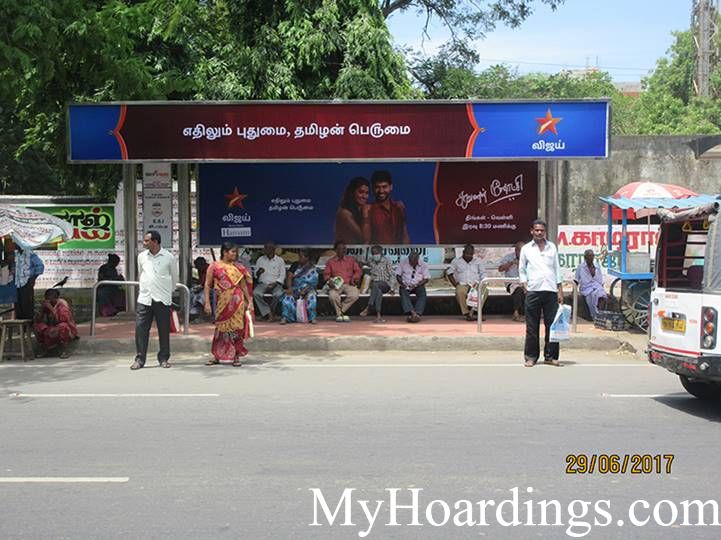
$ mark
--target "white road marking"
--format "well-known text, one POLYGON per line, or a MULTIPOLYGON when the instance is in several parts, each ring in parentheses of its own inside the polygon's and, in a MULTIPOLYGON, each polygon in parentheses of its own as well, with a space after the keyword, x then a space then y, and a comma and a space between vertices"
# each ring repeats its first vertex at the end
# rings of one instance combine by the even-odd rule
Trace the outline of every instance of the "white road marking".
MULTIPOLYGON (((521 363, 459 363, 455 364, 445 363, 439 363, 391 364, 288 364, 265 363, 267 364, 249 364, 244 366, 244 368, 278 367, 297 368, 405 368, 427 368, 425 367, 440 368, 488 367, 497 368, 521 368, 528 369, 521 363)), ((562 360, 561 367, 641 367, 645 368, 650 366, 642 364, 565 364, 562 360)), ((544 366, 543 362, 538 362, 537 367, 544 366)))
POLYGON ((684 398, 691 397, 686 395, 666 394, 611 394, 603 393, 601 397, 608 398, 641 398, 650 399, 663 397, 666 398, 684 398))
POLYGON ((167 398, 188 397, 197 398, 218 397, 221 395, 216 393, 208 394, 193 394, 167 393, 163 394, 155 393, 31 393, 15 392, 8 395, 12 398, 32 397, 43 398, 92 398, 99 397, 104 398, 127 397, 156 397, 167 398))
POLYGON ((0 483, 126 483, 129 481, 129 477, 0 477, 0 483))

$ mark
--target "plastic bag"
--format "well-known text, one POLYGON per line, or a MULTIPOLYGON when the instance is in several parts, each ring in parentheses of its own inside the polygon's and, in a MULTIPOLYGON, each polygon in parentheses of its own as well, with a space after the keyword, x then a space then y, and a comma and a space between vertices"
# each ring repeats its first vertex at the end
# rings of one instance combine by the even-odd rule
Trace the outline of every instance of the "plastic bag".
POLYGON ((308 316, 305 301, 303 298, 299 298, 296 303, 296 321, 300 323, 308 323, 308 316))
POLYGON ((333 277, 328 280, 328 284, 329 288, 337 290, 339 290, 343 287, 344 283, 343 278, 339 276, 334 276, 336 277, 333 277))
POLYGON ((254 338, 255 333, 254 332, 254 327, 253 318, 252 314, 250 310, 246 310, 245 313, 244 339, 254 338))
POLYGON ((469 290, 466 301, 466 306, 476 309, 478 308, 478 301, 479 297, 477 285, 473 285, 469 290))
POLYGON ((181 329, 181 326, 178 313, 175 309, 171 309, 170 314, 170 333, 180 333, 181 329))
POLYGON ((550 328, 549 341, 557 343, 570 340, 571 322, 571 307, 564 304, 559 306, 553 322, 550 328))

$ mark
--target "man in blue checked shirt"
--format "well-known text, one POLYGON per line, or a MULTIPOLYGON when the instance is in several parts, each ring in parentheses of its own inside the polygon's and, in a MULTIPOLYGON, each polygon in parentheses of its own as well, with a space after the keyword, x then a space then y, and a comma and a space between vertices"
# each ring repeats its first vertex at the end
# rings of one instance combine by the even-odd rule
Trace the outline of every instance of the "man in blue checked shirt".
POLYGON ((35 282, 38 276, 44 273, 44 264, 38 255, 30 249, 23 250, 20 246, 16 246, 15 259, 15 282, 17 289, 17 302, 15 306, 16 316, 17 319, 34 319, 34 288, 35 282))

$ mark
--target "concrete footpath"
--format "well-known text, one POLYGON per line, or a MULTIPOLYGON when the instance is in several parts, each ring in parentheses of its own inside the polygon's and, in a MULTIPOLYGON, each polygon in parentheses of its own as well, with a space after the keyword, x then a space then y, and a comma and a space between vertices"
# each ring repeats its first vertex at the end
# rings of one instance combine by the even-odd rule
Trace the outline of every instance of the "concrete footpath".
MULTIPOLYGON (((386 324, 375 324, 372 318, 355 317, 350 323, 337 323, 332 319, 319 320, 316 325, 257 322, 255 326, 255 337, 246 343, 251 352, 376 351, 431 351, 522 350, 526 326, 502 316, 490 316, 483 324, 483 331, 478 335, 476 324, 453 316, 430 316, 415 324, 408 324, 404 317, 388 317, 386 324)), ((100 319, 96 325, 96 336, 90 337, 90 323, 79 325, 80 337, 75 346, 76 354, 121 354, 134 352, 134 320, 126 316, 110 319, 100 319)), ((638 332, 614 332, 597 329, 587 321, 579 322, 578 331, 567 343, 562 344, 562 349, 615 350, 642 353, 645 347, 646 335, 638 332)), ((178 353, 209 353, 214 330, 212 323, 203 322, 190 325, 189 335, 171 334, 171 351, 178 353)), ((157 351, 157 336, 154 327, 151 333, 150 351, 157 351)))

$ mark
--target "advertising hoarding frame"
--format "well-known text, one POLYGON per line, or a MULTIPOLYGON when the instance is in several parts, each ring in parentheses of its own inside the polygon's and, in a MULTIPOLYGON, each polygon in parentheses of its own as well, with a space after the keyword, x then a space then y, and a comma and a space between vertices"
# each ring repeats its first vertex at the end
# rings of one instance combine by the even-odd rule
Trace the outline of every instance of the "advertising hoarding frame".
POLYGON ((611 97, 599 98, 557 99, 544 100, 530 99, 496 100, 318 100, 299 101, 279 100, 237 101, 116 101, 93 103, 82 103, 70 102, 66 103, 66 134, 67 162, 77 164, 108 164, 112 163, 139 164, 148 162, 191 163, 260 163, 275 162, 296 163, 319 162, 362 162, 382 160, 387 161, 415 161, 419 162, 432 161, 547 161, 592 159, 593 160, 608 159, 610 154, 611 97), (289 106, 394 105, 417 105, 422 106, 447 105, 522 104, 534 103, 547 105, 581 103, 604 103, 606 107, 604 133, 604 155, 590 155, 556 156, 550 155, 518 156, 514 155, 502 156, 462 156, 452 157, 446 156, 346 158, 321 158, 315 157, 306 159, 288 158, 169 158, 156 157, 152 158, 104 159, 72 159, 72 140, 70 120, 70 107, 127 106, 264 106, 272 105, 289 106))

